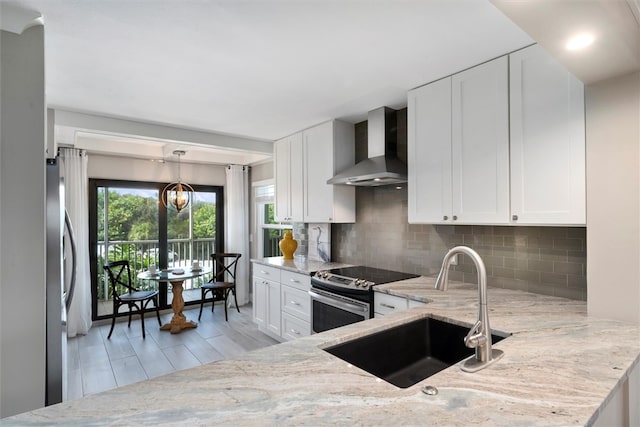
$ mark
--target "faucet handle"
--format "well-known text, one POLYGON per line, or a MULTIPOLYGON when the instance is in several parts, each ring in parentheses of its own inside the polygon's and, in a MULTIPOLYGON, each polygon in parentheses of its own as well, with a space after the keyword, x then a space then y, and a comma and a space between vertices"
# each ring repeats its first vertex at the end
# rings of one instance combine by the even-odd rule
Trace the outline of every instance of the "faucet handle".
POLYGON ((465 345, 470 348, 475 348, 487 342, 487 339, 485 335, 479 331, 482 325, 482 321, 479 319, 469 331, 464 340, 465 345))

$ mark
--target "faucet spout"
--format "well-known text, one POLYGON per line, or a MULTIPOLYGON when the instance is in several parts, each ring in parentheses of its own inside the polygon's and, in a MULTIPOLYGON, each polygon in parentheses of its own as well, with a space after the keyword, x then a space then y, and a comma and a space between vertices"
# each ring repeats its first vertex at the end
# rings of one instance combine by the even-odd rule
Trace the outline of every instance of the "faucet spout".
POLYGON ((491 331, 489 323, 487 300, 487 288, 486 269, 484 263, 478 253, 469 247, 463 246, 457 246, 448 251, 443 260, 442 266, 435 285, 436 289, 446 291, 448 284, 448 274, 453 257, 458 254, 466 254, 471 258, 475 265, 478 275, 478 319, 465 338, 465 345, 471 348, 475 348, 475 356, 465 360, 461 367, 462 370, 468 372, 475 372, 484 368, 502 357, 505 354, 500 350, 492 349, 491 331))

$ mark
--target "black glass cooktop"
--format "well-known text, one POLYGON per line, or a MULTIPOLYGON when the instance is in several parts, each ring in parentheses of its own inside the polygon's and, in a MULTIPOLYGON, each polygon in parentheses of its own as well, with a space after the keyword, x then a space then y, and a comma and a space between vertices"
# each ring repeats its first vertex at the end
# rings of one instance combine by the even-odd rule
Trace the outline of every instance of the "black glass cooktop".
POLYGON ((382 284, 418 277, 418 275, 394 271, 362 266, 354 266, 350 267, 338 268, 329 270, 330 273, 354 279, 361 279, 372 282, 376 284, 382 284))

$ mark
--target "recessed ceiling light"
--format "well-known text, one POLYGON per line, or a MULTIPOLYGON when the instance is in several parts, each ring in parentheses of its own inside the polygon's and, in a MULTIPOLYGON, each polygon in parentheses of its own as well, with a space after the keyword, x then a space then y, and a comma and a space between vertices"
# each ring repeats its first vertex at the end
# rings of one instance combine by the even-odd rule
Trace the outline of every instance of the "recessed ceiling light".
POLYGON ((580 50, 585 48, 592 44, 595 38, 593 34, 587 33, 581 33, 570 38, 566 45, 566 49, 571 51, 580 50))

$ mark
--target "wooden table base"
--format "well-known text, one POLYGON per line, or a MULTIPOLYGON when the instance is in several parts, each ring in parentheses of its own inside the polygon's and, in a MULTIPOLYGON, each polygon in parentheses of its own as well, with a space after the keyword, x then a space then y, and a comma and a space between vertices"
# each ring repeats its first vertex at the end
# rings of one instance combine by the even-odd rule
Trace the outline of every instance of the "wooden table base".
POLYGON ((161 326, 160 330, 170 331, 173 334, 179 333, 184 329, 196 328, 198 323, 187 320, 182 311, 184 306, 184 301, 182 296, 184 279, 180 281, 171 281, 173 294, 172 305, 174 315, 170 322, 161 326))

